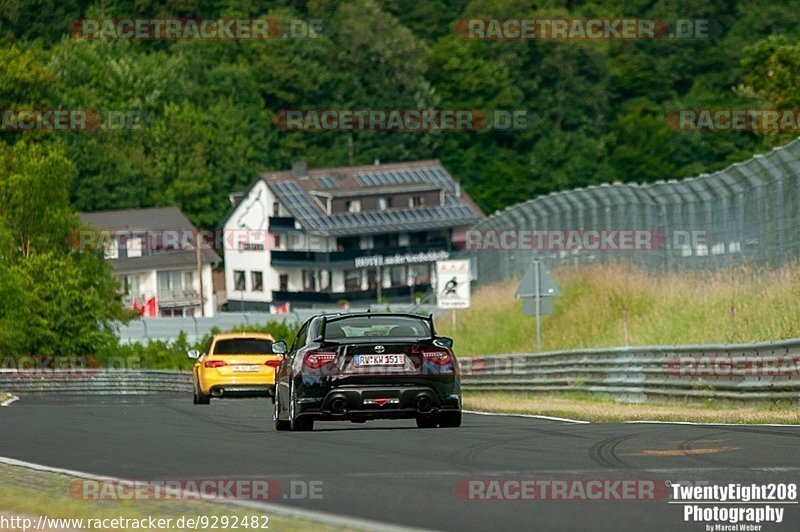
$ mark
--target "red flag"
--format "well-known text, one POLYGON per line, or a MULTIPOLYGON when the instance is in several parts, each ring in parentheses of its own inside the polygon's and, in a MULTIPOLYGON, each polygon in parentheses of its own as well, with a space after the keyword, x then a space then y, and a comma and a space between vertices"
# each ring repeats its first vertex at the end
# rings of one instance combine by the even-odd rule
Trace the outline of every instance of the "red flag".
POLYGON ((158 311, 157 301, 156 296, 151 297, 153 298, 148 299, 146 303, 143 306, 143 317, 157 317, 158 311))

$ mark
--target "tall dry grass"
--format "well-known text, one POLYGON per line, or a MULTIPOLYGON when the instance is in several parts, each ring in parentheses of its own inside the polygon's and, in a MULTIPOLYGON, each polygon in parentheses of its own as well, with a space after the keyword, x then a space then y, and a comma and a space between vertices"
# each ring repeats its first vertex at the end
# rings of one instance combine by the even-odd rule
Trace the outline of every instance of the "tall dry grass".
MULTIPOLYGON (((685 271, 657 274, 627 265, 602 265, 556 268, 552 273, 563 295, 556 300, 554 314, 542 318, 543 350, 554 350, 625 345, 626 337, 629 345, 731 343, 770 340, 800 336, 800 265, 792 264, 777 270, 740 267, 717 271, 685 271)), ((535 349, 534 318, 523 315, 521 301, 513 299, 519 280, 481 288, 473 294, 472 308, 458 311, 456 331, 452 330, 449 312, 437 320, 438 332, 455 338, 457 354, 486 354, 528 352, 535 349)))

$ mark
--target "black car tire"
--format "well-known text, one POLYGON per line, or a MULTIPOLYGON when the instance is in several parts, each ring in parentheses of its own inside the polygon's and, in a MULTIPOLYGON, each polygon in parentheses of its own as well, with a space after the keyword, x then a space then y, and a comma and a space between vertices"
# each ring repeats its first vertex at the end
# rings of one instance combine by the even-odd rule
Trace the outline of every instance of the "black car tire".
POLYGON ((274 426, 276 431, 288 431, 290 428, 290 422, 279 418, 279 405, 278 400, 275 396, 273 399, 274 403, 273 410, 273 416, 274 426))
POLYGON ((298 416, 295 411, 296 407, 296 401, 293 390, 290 393, 290 405, 289 422, 291 431, 309 431, 313 430, 314 420, 307 417, 298 416))
POLYGON ((205 405, 210 405, 210 396, 204 394, 199 390, 195 386, 194 397, 194 404, 205 405))
POLYGON ((447 428, 456 428, 461 426, 461 420, 462 418, 461 411, 457 411, 453 412, 441 412, 439 422, 440 427, 447 428))
POLYGON ((416 419, 416 423, 418 428, 436 428, 439 422, 438 418, 435 416, 418 416, 416 419))

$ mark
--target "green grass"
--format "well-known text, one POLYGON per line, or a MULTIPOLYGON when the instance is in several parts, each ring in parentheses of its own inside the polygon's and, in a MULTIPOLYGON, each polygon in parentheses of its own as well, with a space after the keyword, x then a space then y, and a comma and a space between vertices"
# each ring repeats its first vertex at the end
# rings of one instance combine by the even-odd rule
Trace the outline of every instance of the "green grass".
POLYGON ((662 404, 633 404, 616 402, 610 397, 579 393, 547 394, 496 392, 464 392, 464 409, 499 413, 544 415, 600 423, 610 423, 636 420, 752 424, 776 423, 781 424, 800 424, 800 409, 790 403, 737 406, 711 401, 693 403, 673 402, 662 404))
MULTIPOLYGON (((678 272, 656 275, 633 267, 606 265, 558 268, 551 271, 563 295, 556 300, 554 314, 542 318, 542 342, 544 351, 584 348, 624 346, 626 324, 629 345, 671 345, 709 343, 734 343, 773 340, 800 336, 800 266, 793 264, 778 270, 764 270, 740 267, 717 272, 678 272)), ((449 311, 439 317, 436 326, 440 334, 454 337, 457 354, 468 355, 531 352, 535 350, 535 318, 522 314, 522 302, 513 298, 519 280, 480 288, 473 295, 472 308, 457 311, 457 328, 453 332, 449 311)))
MULTIPOLYGON (((211 503, 204 501, 170 500, 124 501, 86 501, 72 497, 68 487, 77 479, 66 475, 37 471, 21 467, 0 464, 0 513, 38 518, 41 514, 53 518, 113 519, 119 517, 140 519, 152 516, 156 518, 172 518, 173 524, 179 517, 222 516, 242 518, 267 515, 269 529, 283 531, 318 531, 351 530, 306 520, 272 515, 223 503, 211 503)), ((164 530, 177 530, 173 528, 164 530)))

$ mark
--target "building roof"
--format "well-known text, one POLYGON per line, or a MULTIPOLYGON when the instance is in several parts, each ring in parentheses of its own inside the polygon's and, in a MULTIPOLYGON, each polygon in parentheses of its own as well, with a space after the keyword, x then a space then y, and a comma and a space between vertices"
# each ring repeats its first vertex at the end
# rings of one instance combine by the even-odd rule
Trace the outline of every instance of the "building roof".
MULTIPOLYGON (((95 229, 112 232, 121 231, 156 232, 161 231, 194 232, 195 228, 177 207, 159 207, 153 208, 117 210, 81 213, 80 220, 95 229)), ((155 254, 136 257, 113 259, 114 269, 119 273, 145 270, 178 268, 196 265, 196 251, 177 250, 160 252, 155 254)), ((202 249, 202 262, 215 266, 221 262, 220 256, 211 249, 202 249)))
POLYGON ((469 226, 483 219, 483 214, 474 202, 468 197, 438 160, 423 160, 410 162, 329 168, 311 169, 299 176, 291 171, 267 172, 260 176, 280 201, 305 230, 325 235, 338 236, 378 233, 401 230, 410 231, 454 227, 469 226), (443 191, 443 205, 438 205, 410 208, 394 208, 381 211, 364 211, 356 213, 343 213, 327 214, 319 200, 315 199, 320 193, 336 197, 416 190, 427 191, 439 189, 443 191))
POLYGON ((194 230, 193 225, 177 207, 159 207, 157 208, 129 209, 91 212, 80 214, 81 220, 94 228, 110 231, 136 230, 145 231, 174 230, 194 230))

